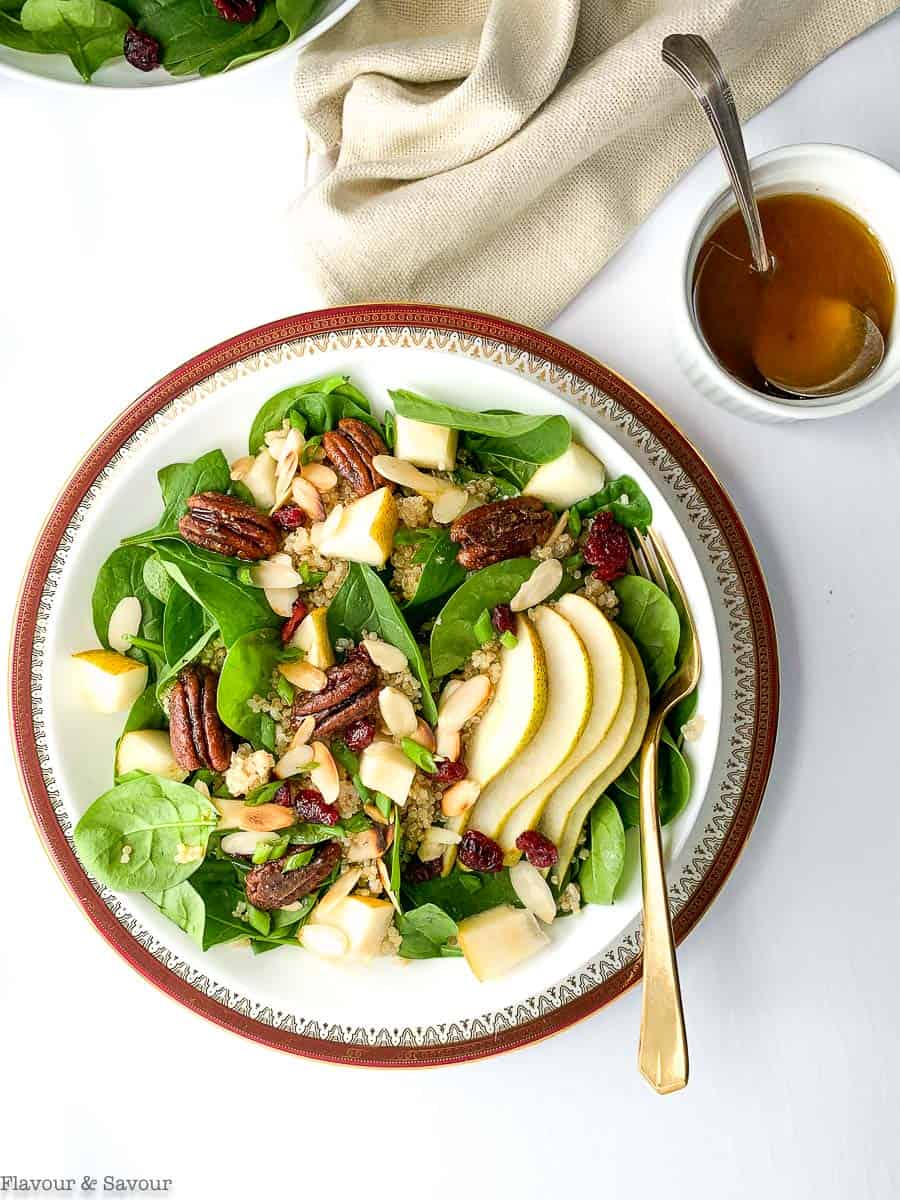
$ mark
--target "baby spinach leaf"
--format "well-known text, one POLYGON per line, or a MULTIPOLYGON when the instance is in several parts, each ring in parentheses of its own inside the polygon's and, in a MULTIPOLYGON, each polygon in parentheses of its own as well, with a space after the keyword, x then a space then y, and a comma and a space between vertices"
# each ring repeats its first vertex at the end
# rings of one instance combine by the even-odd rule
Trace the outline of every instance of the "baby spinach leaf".
MULTIPOLYGON (((0 44, 18 50, 35 53, 51 53, 56 52, 56 46, 44 44, 38 34, 24 29, 21 23, 12 12, 5 11, 5 4, 0 3, 0 44)), ((18 0, 13 8, 18 9, 18 0)))
MULTIPOLYGON (((658 754, 657 805, 661 825, 666 825, 680 813, 689 800, 691 787, 690 768, 686 759, 679 749, 668 728, 664 725, 658 754)), ((611 787, 610 794, 617 806, 626 827, 637 827, 639 823, 639 753, 611 787)))
POLYGON ((280 19, 288 28, 290 39, 296 38, 308 25, 311 19, 322 6, 323 0, 276 0, 276 8, 280 19))
POLYGON ((174 586, 170 576, 154 551, 145 561, 143 573, 144 583, 148 590, 161 604, 165 605, 174 586))
POLYGON ((334 428, 340 418, 353 415, 377 424, 371 416, 369 404, 364 395, 349 382, 349 376, 334 375, 285 389, 269 399, 259 410, 253 422, 249 437, 249 452, 256 455, 263 446, 266 433, 281 428, 283 421, 293 413, 303 417, 306 435, 319 435, 334 428))
MULTIPOLYGON (((95 631, 103 647, 109 647, 108 630, 110 619, 118 603, 125 597, 135 596, 141 603, 141 624, 138 632, 149 641, 159 641, 162 637, 163 605, 147 586, 144 575, 145 567, 152 554, 152 550, 139 546, 120 546, 108 557, 99 570, 92 595, 92 614, 95 631)), ((132 646, 129 655, 142 661, 148 661, 148 655, 142 650, 132 646)))
POLYGON ((637 483, 630 476, 621 476, 611 481, 599 492, 579 502, 576 507, 579 514, 583 517, 591 516, 600 511, 610 511, 618 523, 627 528, 638 528, 644 533, 652 522, 652 508, 649 501, 637 483))
POLYGON ((441 677, 460 667, 478 647, 474 626, 483 610, 492 610, 498 604, 508 603, 537 566, 537 561, 529 558, 519 558, 502 561, 472 573, 451 596, 438 614, 430 637, 430 656, 435 676, 441 677))
POLYGON ((327 618, 329 636, 333 645, 340 637, 358 641, 364 632, 373 633, 403 651, 422 688, 422 709, 427 721, 432 724, 437 720, 437 711, 430 688, 428 672, 422 653, 402 613, 379 576, 367 565, 351 563, 346 579, 328 607, 327 618))
POLYGON ((422 533, 413 562, 424 566, 414 594, 405 606, 407 610, 423 606, 443 596, 457 588, 466 578, 468 572, 456 561, 458 546, 451 540, 448 529, 424 529, 415 532, 422 533))
POLYGON ((131 708, 122 733, 147 729, 165 729, 169 726, 165 713, 158 701, 155 685, 151 683, 135 701, 131 708))
POLYGON ((205 920, 201 944, 203 950, 241 938, 267 938, 251 925, 252 908, 247 900, 245 889, 235 869, 229 862, 210 859, 203 863, 191 880, 191 885, 199 896, 204 906, 205 920))
POLYGON ((206 908, 202 898, 188 879, 180 883, 161 892, 146 892, 147 897, 156 905, 160 912, 171 920, 202 949, 206 922, 206 908))
POLYGON ((231 484, 229 464, 220 450, 212 450, 192 463, 175 463, 161 469, 158 473, 158 480, 163 499, 164 511, 158 524, 150 530, 123 540, 124 545, 139 544, 178 536, 178 522, 187 511, 187 502, 190 496, 204 492, 227 492, 231 484))
POLYGON ((567 420, 560 415, 544 419, 538 427, 519 436, 493 437, 469 433, 464 436, 464 447, 475 455, 480 467, 495 478, 505 480, 520 490, 524 488, 540 464, 554 460, 565 452, 571 441, 571 429, 567 420))
POLYGON ((206 852, 208 838, 218 821, 218 814, 212 804, 190 786, 149 775, 116 786, 102 795, 89 807, 76 826, 74 835, 76 848, 85 868, 107 886, 118 890, 163 891, 180 883, 194 873, 206 852), (179 862, 185 848, 198 850, 200 858, 179 862))
POLYGON ((210 626, 204 609, 191 595, 182 588, 173 584, 164 613, 162 637, 164 652, 167 664, 177 664, 196 644, 210 626))
POLYGON ((625 830, 617 807, 608 796, 602 795, 591 810, 589 821, 589 857, 583 861, 579 871, 578 880, 583 899, 588 903, 599 904, 611 904, 624 867, 625 855, 625 830))
MULTIPOLYGON (((258 35, 251 41, 239 40, 226 43, 226 48, 215 57, 206 59, 198 68, 198 73, 204 77, 218 74, 256 59, 287 43, 290 39, 289 31, 280 21, 271 29, 272 17, 271 11, 266 7, 260 15, 259 23, 254 23, 253 32, 258 35)), ((173 74, 185 73, 181 66, 173 74)), ((275 11, 277 15, 278 6, 276 1, 275 11)))
POLYGON ((404 389, 389 390, 389 395, 394 403, 397 414, 411 419, 499 439, 520 438, 551 422, 563 422, 568 428, 568 423, 564 418, 542 414, 528 415, 510 411, 482 412, 454 407, 422 396, 404 389))
POLYGON ((396 925, 402 937, 401 945, 398 952, 401 957, 412 959, 423 959, 442 956, 446 943, 458 934, 458 927, 455 921, 436 905, 428 903, 396 917, 396 925))
POLYGON ((680 635, 680 624, 677 611, 668 596, 652 582, 640 576, 627 575, 612 583, 621 604, 616 621, 634 641, 646 670, 651 693, 657 693, 674 670, 680 635))
POLYGON ((248 24, 224 21, 212 4, 202 0, 123 0, 124 5, 141 29, 157 39, 162 47, 162 63, 171 74, 179 75, 197 72, 207 63, 226 54, 234 58, 277 24, 279 20, 274 0, 261 4, 256 19, 248 24))
POLYGON ((122 55, 125 31, 132 25, 128 15, 119 8, 103 0, 25 0, 20 16, 22 31, 33 36, 34 44, 28 48, 46 53, 55 52, 67 54, 84 80, 89 81, 93 73, 104 61, 122 55))
POLYGON ((676 743, 680 745, 682 740, 681 730, 693 717, 696 713, 698 704, 698 692, 696 686, 693 691, 676 704, 667 717, 667 723, 673 732, 676 743))
POLYGON ((482 873, 463 871, 457 867, 450 874, 420 883, 405 883, 403 890, 410 903, 409 907, 414 908, 429 904, 437 907, 457 922, 469 916, 503 904, 510 904, 516 907, 523 907, 509 879, 509 872, 505 869, 496 873, 482 873))
POLYGON ((192 546, 179 539, 169 539, 155 544, 156 553, 175 582, 195 599, 205 610, 214 624, 218 626, 226 646, 230 646, 245 633, 255 629, 280 627, 282 621, 270 608, 262 590, 240 583, 236 576, 240 563, 192 546))
POLYGON ((265 745, 262 719, 266 714, 253 712, 247 703, 254 695, 267 697, 272 689, 272 674, 282 657, 283 650, 279 634, 273 630, 258 630, 246 634, 235 641, 229 650, 219 677, 217 696, 217 706, 220 717, 228 727, 258 748, 265 745))

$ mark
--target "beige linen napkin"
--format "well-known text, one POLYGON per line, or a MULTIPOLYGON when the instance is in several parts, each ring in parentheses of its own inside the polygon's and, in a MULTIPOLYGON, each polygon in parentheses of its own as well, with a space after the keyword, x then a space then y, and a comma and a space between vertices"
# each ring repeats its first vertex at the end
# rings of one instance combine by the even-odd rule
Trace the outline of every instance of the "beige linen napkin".
POLYGON ((303 196, 295 214, 303 268, 324 305, 386 299, 427 301, 486 310, 542 326, 584 286, 680 175, 713 143, 696 103, 660 59, 661 40, 669 32, 701 32, 723 60, 744 118, 756 113, 831 51, 900 6, 898 0, 364 0, 356 9, 300 57, 296 81, 300 110, 314 151, 337 156, 332 172, 303 196))

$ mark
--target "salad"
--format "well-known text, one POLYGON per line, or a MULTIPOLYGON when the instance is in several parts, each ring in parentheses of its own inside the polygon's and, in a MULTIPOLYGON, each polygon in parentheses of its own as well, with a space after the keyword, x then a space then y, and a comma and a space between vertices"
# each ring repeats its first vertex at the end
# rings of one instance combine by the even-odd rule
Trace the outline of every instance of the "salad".
POLYGON ((23 0, 5 0, 0 6, 0 44, 20 51, 67 55, 86 83, 103 63, 123 56, 137 71, 148 72, 161 66, 174 76, 216 74, 264 55, 296 38, 307 28, 322 8, 324 0, 23 0))
MULTIPOLYGON (((603 463, 575 441, 565 416, 469 411, 396 389, 381 419, 347 376, 337 374, 283 390, 264 403, 251 424, 247 455, 229 463, 220 448, 159 471, 162 511, 156 526, 124 539, 100 568, 91 601, 99 647, 74 654, 71 665, 86 704, 100 712, 128 712, 113 757, 113 785, 82 815, 73 837, 83 866, 110 889, 140 891, 204 950, 231 941, 261 953, 287 946, 337 961, 463 956, 479 980, 501 975, 548 944, 547 926, 589 904, 612 904, 624 870, 627 827, 638 824, 637 755, 654 695, 676 668, 682 631, 678 613, 665 592, 631 570, 630 532, 650 526, 651 505, 633 478, 608 479, 603 463)), ((692 779, 682 743, 693 722, 693 696, 674 712, 661 747, 658 805, 664 823, 687 803, 692 779)))

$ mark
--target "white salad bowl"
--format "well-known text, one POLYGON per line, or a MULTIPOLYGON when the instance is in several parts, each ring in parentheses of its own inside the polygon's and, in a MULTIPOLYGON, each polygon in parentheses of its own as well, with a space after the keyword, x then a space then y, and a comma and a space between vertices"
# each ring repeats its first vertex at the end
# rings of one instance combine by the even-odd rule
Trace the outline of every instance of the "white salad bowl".
MULTIPOLYGON (((731 188, 726 186, 702 205, 700 218, 686 237, 674 286, 672 329, 676 359, 695 388, 706 398, 739 415, 766 422, 816 419, 847 414, 869 405, 900 384, 900 338, 896 310, 887 341, 885 359, 868 380, 834 397, 805 402, 774 399, 745 385, 724 369, 709 349, 697 322, 693 298, 693 281, 697 258, 708 235, 736 206, 731 188)), ((757 196, 797 192, 825 196, 853 212, 872 230, 887 256, 896 285, 900 263, 900 172, 878 158, 852 148, 828 144, 804 144, 777 148, 753 158, 750 165, 757 196)))
MULTIPOLYGON (((70 89, 73 84, 89 93, 101 90, 145 90, 168 86, 232 79, 233 71, 204 77, 196 73, 183 76, 172 76, 162 67, 146 72, 137 70, 122 58, 111 60, 100 67, 93 76, 90 85, 85 83, 66 54, 38 54, 16 50, 0 44, 0 73, 29 78, 54 86, 63 86, 70 89)), ((308 28, 286 44, 237 68, 243 77, 245 72, 260 69, 267 63, 291 53, 295 54, 321 36, 357 6, 360 0, 326 0, 319 15, 308 28)))
POLYGON ((628 833, 629 864, 614 906, 587 908, 550 926, 551 946, 503 978, 480 984, 459 958, 410 963, 383 957, 366 966, 334 965, 297 949, 258 956, 229 944, 204 953, 139 894, 112 892, 86 875, 74 853, 71 829, 92 800, 110 786, 112 752, 123 719, 86 713, 77 703, 66 665, 73 652, 95 643, 89 606, 96 570, 122 537, 156 521, 158 468, 219 446, 230 459, 244 453, 251 420, 263 400, 290 384, 338 372, 347 373, 380 411, 390 388, 405 387, 455 405, 566 413, 577 439, 603 460, 612 476, 632 474, 653 503, 654 525, 674 557, 697 625, 704 663, 698 702, 703 731, 686 749, 694 777, 689 806, 664 830, 677 937, 683 937, 713 900, 750 832, 765 786, 773 752, 778 706, 777 650, 770 606, 755 554, 731 503, 692 447, 649 401, 600 364, 544 334, 478 314, 427 307, 374 305, 306 314, 244 334, 199 356, 161 381, 123 413, 76 469, 40 536, 23 588, 13 641, 13 727, 22 778, 40 833, 67 884, 102 934, 153 983, 218 1023, 275 1047, 315 1057, 367 1065, 430 1065, 479 1057, 544 1037, 602 1006, 634 982, 640 970, 640 889, 635 830, 628 833))

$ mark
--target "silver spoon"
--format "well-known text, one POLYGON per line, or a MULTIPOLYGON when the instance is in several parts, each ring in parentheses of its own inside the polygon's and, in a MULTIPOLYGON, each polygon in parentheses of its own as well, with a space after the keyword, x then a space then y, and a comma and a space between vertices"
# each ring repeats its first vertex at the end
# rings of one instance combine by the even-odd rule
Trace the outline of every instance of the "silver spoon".
MULTIPOLYGON (((764 274, 773 273, 777 264, 767 249, 751 178, 744 142, 732 92, 718 59, 706 41, 696 34, 672 34, 663 39, 662 60, 675 71, 697 99, 709 121, 723 157, 748 234, 755 269, 764 274)), ((830 378, 801 384, 782 361, 774 377, 756 363, 762 375, 778 390, 800 398, 819 399, 843 392, 863 381, 880 365, 885 353, 884 340, 880 330, 867 314, 846 302, 845 322, 854 348, 852 357, 838 368, 830 378)), ((822 299, 824 304, 845 303, 822 299)))

